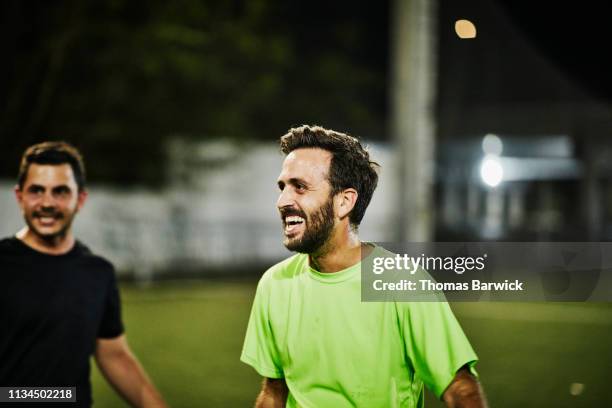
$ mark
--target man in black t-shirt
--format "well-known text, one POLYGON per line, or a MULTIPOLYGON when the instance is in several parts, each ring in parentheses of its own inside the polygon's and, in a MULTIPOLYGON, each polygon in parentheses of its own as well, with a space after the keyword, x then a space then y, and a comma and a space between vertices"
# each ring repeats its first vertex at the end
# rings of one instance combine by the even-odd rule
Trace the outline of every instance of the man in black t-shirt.
POLYGON ((125 400, 137 407, 165 407, 165 403, 130 350, 126 341, 120 314, 120 301, 113 267, 108 261, 91 253, 88 248, 74 238, 71 227, 73 219, 86 201, 84 165, 80 153, 71 145, 61 142, 45 142, 28 148, 22 158, 15 194, 27 225, 13 237, 0 240, 0 387, 76 387, 76 403, 60 404, 66 406, 88 407, 92 406, 89 359, 92 355, 106 378, 125 400))

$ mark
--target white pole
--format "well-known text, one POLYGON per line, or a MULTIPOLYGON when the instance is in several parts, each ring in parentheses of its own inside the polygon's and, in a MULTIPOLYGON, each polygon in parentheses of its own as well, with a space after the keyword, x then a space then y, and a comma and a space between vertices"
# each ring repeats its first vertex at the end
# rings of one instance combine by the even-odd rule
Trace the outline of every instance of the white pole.
POLYGON ((401 241, 423 242, 431 240, 432 235, 434 211, 432 202, 434 167, 434 148, 435 138, 434 113, 436 70, 435 48, 436 42, 435 30, 437 15, 437 0, 394 0, 392 7, 392 50, 391 129, 396 146, 398 169, 398 224, 397 238, 401 241))

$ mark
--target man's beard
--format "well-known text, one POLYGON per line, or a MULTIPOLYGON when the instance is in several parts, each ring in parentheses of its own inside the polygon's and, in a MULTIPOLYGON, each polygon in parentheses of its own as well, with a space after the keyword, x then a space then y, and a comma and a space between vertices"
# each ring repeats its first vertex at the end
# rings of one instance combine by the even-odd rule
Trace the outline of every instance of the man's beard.
POLYGON ((292 251, 309 254, 315 253, 328 241, 334 226, 334 218, 333 201, 331 198, 315 212, 311 216, 307 217, 305 213, 295 212, 296 215, 302 216, 305 220, 305 226, 302 238, 285 241, 286 248, 292 251))
POLYGON ((52 210, 43 210, 37 211, 33 211, 28 215, 24 217, 27 225, 32 232, 41 239, 48 242, 51 242, 57 238, 61 238, 65 236, 70 228, 76 212, 65 214, 61 212, 52 210), (34 222, 35 219, 40 217, 52 217, 56 219, 56 222, 60 223, 60 227, 54 232, 48 233, 41 231, 34 222))

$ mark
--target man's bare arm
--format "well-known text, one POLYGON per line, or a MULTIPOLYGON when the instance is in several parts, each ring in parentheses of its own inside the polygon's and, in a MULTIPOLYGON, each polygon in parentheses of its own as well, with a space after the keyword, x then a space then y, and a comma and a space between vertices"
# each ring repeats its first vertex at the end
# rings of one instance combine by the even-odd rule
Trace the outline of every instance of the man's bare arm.
POLYGON ((448 408, 487 408, 487 402, 483 390, 475 376, 471 374, 468 368, 465 366, 458 370, 452 382, 443 393, 442 398, 448 408))
POLYGON ((284 408, 285 406, 288 394, 288 388, 284 379, 278 379, 264 378, 261 391, 257 398, 255 405, 255 408, 284 408))
POLYGON ((100 370, 109 383, 115 388, 122 397, 134 407, 153 408, 165 408, 166 404, 147 376, 145 372, 131 351, 123 334, 115 339, 98 339, 96 343, 95 359, 100 370))

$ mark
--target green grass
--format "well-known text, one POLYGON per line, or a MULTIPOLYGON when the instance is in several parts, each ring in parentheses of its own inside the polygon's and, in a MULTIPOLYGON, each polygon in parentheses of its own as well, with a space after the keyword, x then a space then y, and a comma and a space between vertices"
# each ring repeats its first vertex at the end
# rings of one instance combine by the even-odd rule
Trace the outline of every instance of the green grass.
MULTIPOLYGON (((480 359, 477 368, 489 400, 491 407, 612 407, 612 395, 609 391, 612 368, 612 304, 496 303, 462 303, 453 306, 460 321, 480 359), (575 397, 570 394, 571 383, 585 384, 583 392, 575 397)), ((428 407, 444 406, 430 399, 428 407)))
MULTIPOLYGON (((251 369, 238 360, 245 332, 255 287, 254 283, 223 283, 211 282, 177 286, 169 285, 144 289, 122 287, 124 321, 126 326, 126 333, 131 347, 171 407, 246 407, 252 405, 260 385, 260 377, 251 369)), ((96 370, 92 369, 95 407, 118 407, 127 406, 118 399, 96 370)))
MULTIPOLYGON (((492 407, 589 407, 612 406, 612 399, 609 387, 612 370, 612 305, 535 303, 531 304, 505 303, 463 303, 452 306, 480 358, 477 368, 492 407), (584 383, 584 391, 576 397, 570 394, 571 383, 584 383)), ((122 286, 123 313, 130 345, 172 407, 252 407, 261 379, 251 368, 238 361, 256 282, 200 282, 196 283, 166 284, 142 289, 131 286, 122 286)), ((94 398, 96 407, 125 407, 97 372, 93 369, 94 398)), ((426 407, 443 406, 429 394, 426 407)))

